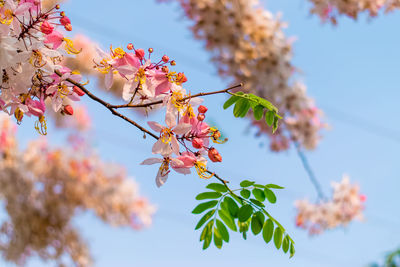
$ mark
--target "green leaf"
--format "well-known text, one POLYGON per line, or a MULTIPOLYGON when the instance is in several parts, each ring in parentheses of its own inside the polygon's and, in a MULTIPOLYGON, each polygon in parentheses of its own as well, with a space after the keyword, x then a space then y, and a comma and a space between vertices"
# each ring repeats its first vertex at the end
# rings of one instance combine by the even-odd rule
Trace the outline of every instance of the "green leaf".
POLYGON ((264 187, 275 189, 283 189, 285 188, 278 185, 272 184, 268 184, 264 187))
POLYGON ((290 246, 290 258, 294 256, 295 252, 295 249, 293 243, 291 243, 290 246))
POLYGON ((265 116, 265 120, 268 125, 271 126, 272 126, 272 125, 274 122, 275 114, 274 112, 270 110, 270 111, 267 112, 265 116))
POLYGON ((219 249, 223 248, 222 247, 223 241, 222 243, 222 238, 217 228, 214 227, 214 242, 215 246, 219 249))
POLYGON ((210 208, 211 208, 217 205, 218 201, 216 200, 212 200, 207 202, 201 203, 193 209, 192 213, 195 214, 199 214, 210 208))
POLYGON ((229 215, 223 210, 219 210, 218 213, 220 217, 227 226, 233 231, 237 231, 237 228, 233 218, 229 215))
POLYGON ((241 98, 238 96, 234 96, 236 95, 232 96, 224 103, 223 108, 226 109, 228 108, 233 104, 239 99, 241 98))
POLYGON ((248 187, 253 185, 254 184, 256 183, 251 181, 245 180, 243 180, 240 184, 241 187, 248 187))
POLYGON ((263 116, 264 111, 264 107, 261 105, 257 105, 257 107, 256 105, 254 109, 253 107, 253 113, 254 117, 256 120, 260 120, 263 116))
POLYGON ((225 197, 224 201, 227 203, 229 211, 232 216, 232 217, 236 218, 237 216, 237 215, 239 208, 237 204, 233 199, 229 197, 225 197))
POLYGON ((240 222, 244 222, 248 220, 252 214, 253 213, 253 209, 252 206, 247 204, 239 208, 238 214, 238 218, 240 222))
POLYGON ((276 196, 273 191, 267 188, 265 188, 264 191, 265 195, 269 202, 273 204, 276 203, 276 196))
POLYGON ((213 199, 217 199, 221 197, 222 195, 221 193, 217 192, 205 192, 201 193, 196 196, 196 200, 213 199))
POLYGON ((200 236, 200 241, 206 240, 205 239, 206 237, 211 230, 214 223, 214 222, 212 219, 203 229, 203 230, 200 236))
POLYGON ((275 116, 274 118, 273 125, 273 134, 278 128, 278 117, 275 116))
POLYGON ((259 207, 263 207, 262 208, 266 206, 261 202, 255 199, 251 198, 250 200, 251 202, 259 207))
POLYGON ((203 250, 207 249, 210 245, 212 240, 212 231, 210 230, 204 240, 203 246, 203 250))
POLYGON ((219 220, 217 218, 216 222, 216 225, 218 229, 218 231, 220 234, 222 238, 225 242, 229 242, 229 233, 227 229, 223 223, 219 220))
POLYGON ((288 253, 287 252, 289 249, 289 238, 287 234, 283 240, 282 247, 282 251, 283 249, 284 253, 288 253))
POLYGON ((253 214, 251 221, 251 229, 254 235, 255 235, 259 234, 262 230, 263 229, 263 225, 264 221, 261 218, 263 217, 258 216, 256 212, 255 214, 253 214))
POLYGON ((244 198, 246 199, 250 197, 251 193, 249 190, 245 189, 244 189, 240 191, 240 195, 244 198))
POLYGON ((242 118, 245 117, 249 110, 251 106, 250 101, 246 101, 241 108, 241 112, 239 116, 240 117, 242 118))
POLYGON ((252 190, 252 192, 254 196, 258 201, 263 202, 265 201, 265 195, 263 190, 256 188, 252 190))
POLYGON ((274 224, 271 219, 269 219, 264 223, 263 230, 263 238, 266 243, 269 243, 271 240, 273 235, 274 229, 274 224))
POLYGON ((216 210, 214 209, 208 212, 200 219, 195 228, 195 230, 199 229, 203 224, 213 216, 216 210))
POLYGON ((217 192, 221 192, 222 193, 227 192, 227 189, 225 185, 217 183, 211 183, 207 185, 206 188, 213 190, 217 192))
POLYGON ((250 107, 250 105, 247 99, 243 98, 240 98, 235 104, 234 108, 233 113, 235 117, 240 117, 243 112, 246 108, 250 107))
POLYGON ((277 227, 274 232, 274 243, 277 249, 279 249, 281 247, 282 241, 282 233, 283 235, 281 228, 279 227, 277 227))

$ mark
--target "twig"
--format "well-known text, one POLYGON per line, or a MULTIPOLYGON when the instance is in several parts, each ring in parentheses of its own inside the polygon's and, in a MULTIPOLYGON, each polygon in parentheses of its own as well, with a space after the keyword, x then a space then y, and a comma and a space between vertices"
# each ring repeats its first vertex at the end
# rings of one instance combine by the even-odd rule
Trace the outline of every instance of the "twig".
MULTIPOLYGON (((240 87, 244 86, 243 85, 241 82, 240 84, 221 90, 211 92, 201 93, 185 97, 179 100, 180 101, 182 102, 192 98, 210 95, 218 94, 222 93, 226 93, 230 90, 240 87)), ((115 109, 124 108, 140 108, 147 107, 163 103, 163 100, 157 100, 159 101, 148 102, 150 103, 138 104, 133 105, 131 104, 115 105, 111 105, 110 107, 115 109)))

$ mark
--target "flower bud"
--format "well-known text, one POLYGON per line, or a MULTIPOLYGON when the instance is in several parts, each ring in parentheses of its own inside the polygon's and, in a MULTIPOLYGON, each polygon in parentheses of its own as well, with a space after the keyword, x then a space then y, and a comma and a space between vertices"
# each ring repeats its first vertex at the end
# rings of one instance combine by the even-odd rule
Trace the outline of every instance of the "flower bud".
POLYGON ((70 24, 66 24, 64 27, 66 31, 72 31, 72 25, 70 24))
POLYGON ((55 7, 55 9, 59 10, 60 9, 60 5, 58 3, 55 7))
POLYGON ((187 81, 187 77, 185 76, 183 72, 179 72, 177 75, 177 80, 176 78, 177 83, 180 83, 181 84, 186 82, 187 81))
POLYGON ((162 60, 164 63, 168 63, 169 61, 169 57, 166 55, 165 54, 162 58, 162 60))
POLYGON ((143 49, 137 49, 135 50, 135 54, 139 59, 143 59, 145 55, 145 53, 143 49))
POLYGON ((64 113, 68 115, 73 115, 74 111, 72 107, 73 106, 67 105, 66 105, 63 110, 64 113))
POLYGON ((218 151, 214 148, 212 146, 208 151, 208 156, 212 162, 222 162, 222 158, 218 151))
POLYGON ((83 90, 76 86, 73 87, 73 92, 75 92, 78 96, 82 96, 86 94, 85 93, 83 90))
POLYGON ((365 202, 367 198, 365 194, 364 196, 363 194, 359 196, 361 202, 365 202))
POLYGON ((201 104, 198 108, 198 112, 200 113, 204 113, 203 114, 207 112, 208 108, 202 105, 201 104))
POLYGON ((199 114, 197 117, 198 121, 203 121, 205 119, 205 115, 203 114, 199 114))
POLYGON ((174 60, 173 59, 170 63, 171 66, 175 66, 176 65, 176 61, 174 60))
POLYGON ((148 51, 149 53, 153 53, 154 52, 153 48, 149 48, 148 51))
POLYGON ((203 146, 203 139, 199 138, 194 138, 192 141, 192 146, 197 149, 201 149, 203 146))
POLYGON ((130 42, 127 46, 128 51, 129 50, 133 50, 134 48, 133 44, 131 43, 130 42))
POLYGON ((59 20, 62 25, 65 26, 69 24, 71 24, 71 23, 70 19, 66 16, 62 16, 64 17, 60 18, 60 20, 59 20))
POLYGON ((163 72, 165 73, 169 73, 169 68, 167 66, 163 66, 162 69, 163 72))
POLYGON ((17 120, 18 125, 20 122, 21 124, 22 118, 23 120, 24 113, 20 108, 17 108, 14 113, 14 115, 17 120))
POLYGON ((60 16, 63 17, 65 16, 65 12, 63 10, 61 13, 60 11, 60 16))
POLYGON ((54 28, 48 21, 44 21, 41 25, 40 29, 43 34, 47 35, 52 33, 54 29, 54 28))

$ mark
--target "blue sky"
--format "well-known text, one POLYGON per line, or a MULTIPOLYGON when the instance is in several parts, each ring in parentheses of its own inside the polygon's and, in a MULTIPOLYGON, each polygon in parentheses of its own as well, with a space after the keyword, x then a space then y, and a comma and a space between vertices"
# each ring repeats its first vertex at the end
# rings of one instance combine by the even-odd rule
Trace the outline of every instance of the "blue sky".
MULTIPOLYGON (((265 1, 265 6, 274 12, 282 11, 284 20, 289 22, 286 34, 298 38, 294 45, 294 64, 302 70, 301 79, 307 84, 309 93, 325 111, 326 119, 332 126, 331 130, 325 131, 322 143, 315 151, 306 153, 325 192, 330 194, 330 180, 340 180, 343 173, 348 173, 353 181, 357 181, 368 198, 364 222, 354 222, 344 229, 337 229, 312 238, 294 226, 294 200, 306 197, 312 200, 316 199, 316 194, 294 150, 278 154, 269 152, 261 139, 254 138, 254 130, 249 129, 249 121, 234 118, 230 111, 223 111, 222 107, 225 97, 221 96, 206 99, 212 119, 229 137, 230 141, 218 147, 224 159, 224 165, 211 167, 233 183, 246 179, 252 179, 262 183, 276 183, 288 188, 277 193, 278 203, 267 208, 286 228, 296 242, 296 255, 292 259, 263 242, 260 237, 250 237, 246 242, 232 232, 230 242, 220 250, 212 248, 202 252, 199 233, 193 230, 198 217, 189 213, 196 204, 194 198, 207 183, 195 176, 171 175, 166 185, 159 189, 155 186, 154 179, 157 169, 153 167, 138 165, 143 160, 151 155, 151 139, 142 140, 140 132, 113 116, 98 104, 87 101, 96 129, 94 144, 104 158, 123 164, 140 184, 141 192, 159 207, 151 228, 138 232, 128 229, 115 229, 100 222, 91 214, 84 214, 75 221, 90 245, 97 266, 214 266, 227 265, 234 267, 249 263, 265 266, 305 266, 309 267, 332 266, 363 266, 382 257, 385 252, 400 245, 400 213, 398 188, 400 188, 398 156, 400 134, 398 102, 400 98, 399 83, 400 36, 394 31, 400 23, 400 13, 396 12, 370 20, 362 16, 357 22, 344 18, 339 18, 339 26, 322 25, 317 17, 308 15, 309 3, 303 0, 265 1), (393 138, 385 137, 391 128, 393 138)), ((193 39, 188 28, 189 22, 181 19, 182 14, 177 5, 158 4, 154 1, 101 0, 71 1, 64 6, 73 23, 74 31, 84 33, 104 46, 125 46, 129 41, 142 48, 153 47, 157 56, 167 54, 178 62, 176 69, 184 72, 189 79, 187 86, 191 91, 224 89, 228 82, 219 78, 200 42, 193 39)), ((26 142, 35 133, 29 122, 22 126, 20 137, 26 142)), ((41 261, 32 260, 28 266, 45 266, 41 261)), ((57 142, 58 136, 50 133, 50 137, 57 142)), ((156 113, 152 118, 161 120, 156 113)), ((143 121, 140 117, 132 114, 139 121, 143 121)))

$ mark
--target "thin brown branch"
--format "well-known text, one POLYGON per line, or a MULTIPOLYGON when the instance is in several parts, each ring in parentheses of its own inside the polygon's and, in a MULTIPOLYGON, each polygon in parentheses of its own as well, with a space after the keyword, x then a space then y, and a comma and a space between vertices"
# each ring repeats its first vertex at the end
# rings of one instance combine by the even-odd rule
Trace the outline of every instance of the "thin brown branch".
MULTIPOLYGON (((116 111, 111 104, 101 99, 93 94, 88 90, 81 84, 69 78, 65 80, 76 86, 86 93, 88 97, 104 106, 111 111, 112 114, 119 117, 133 125, 144 133, 149 135, 156 139, 158 139, 158 137, 154 134, 137 123, 131 119, 116 111)), ((55 73, 61 77, 63 75, 57 70, 55 70, 55 73)))
MULTIPOLYGON (((244 86, 243 85, 241 82, 240 84, 221 90, 211 92, 201 93, 200 93, 182 98, 180 101, 185 101, 192 98, 210 95, 218 94, 222 93, 226 93, 230 90, 240 87, 244 86)), ((110 107, 116 109, 123 108, 138 108, 149 107, 155 105, 162 104, 163 102, 163 100, 157 100, 159 101, 148 102, 150 103, 139 104, 131 105, 133 104, 113 105, 110 107)))

